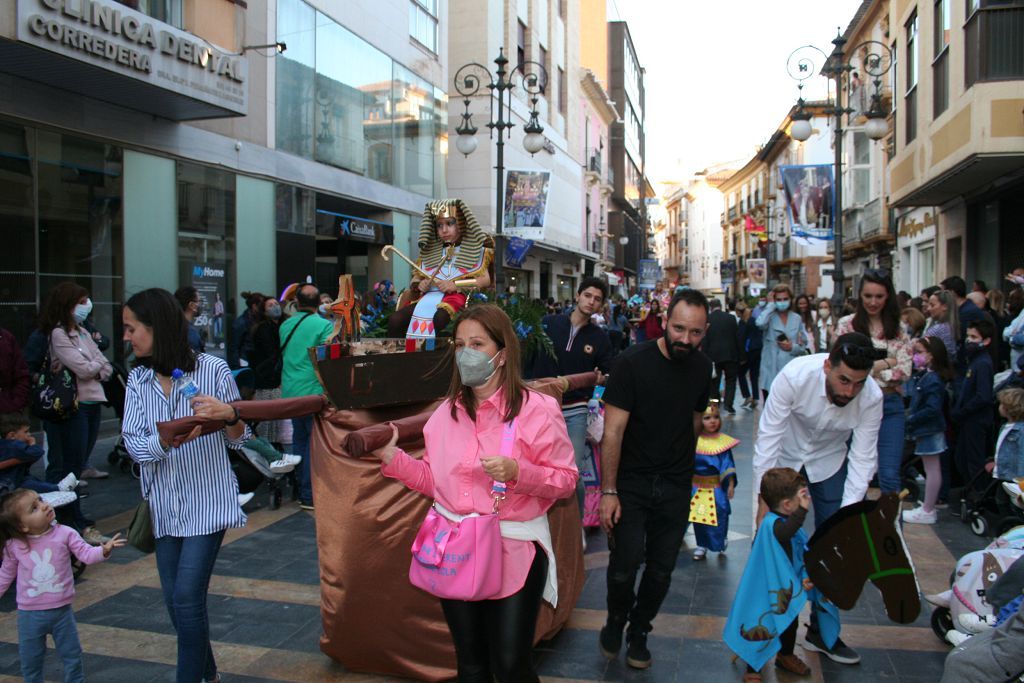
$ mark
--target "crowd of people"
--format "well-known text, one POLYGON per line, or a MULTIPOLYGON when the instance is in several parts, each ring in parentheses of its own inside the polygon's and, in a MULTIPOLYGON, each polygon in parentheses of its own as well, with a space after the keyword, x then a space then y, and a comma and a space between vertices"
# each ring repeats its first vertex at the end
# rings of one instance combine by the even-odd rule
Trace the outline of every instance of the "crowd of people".
MULTIPOLYGON (((1024 267, 1007 275, 1009 294, 952 276, 914 296, 896 291, 888 272, 869 269, 841 310, 781 283, 760 297, 737 301, 720 300, 686 288, 611 296, 603 278, 584 278, 568 306, 549 301, 542 326, 555 352, 523 358, 514 324, 498 305, 476 304, 450 315, 454 365, 450 391, 425 427, 426 456, 416 461, 392 442, 378 453, 384 474, 433 499, 435 512, 455 525, 472 515, 495 512, 502 521, 502 586, 485 600, 439 597, 454 641, 460 680, 537 680, 529 654, 540 601, 556 602, 552 586, 555 564, 545 513, 557 499, 574 495, 584 513, 583 471, 594 398, 590 389, 565 392, 560 405, 525 388, 524 379, 594 372, 603 389, 604 429, 600 444, 600 524, 609 537, 606 621, 599 635, 600 649, 611 659, 626 645, 626 663, 641 670, 653 662, 646 640, 670 585, 688 522, 698 524, 694 561, 726 549, 729 508, 736 486, 733 438, 722 433, 723 417, 761 407, 754 456, 754 490, 760 491, 758 520, 767 519, 775 541, 762 543, 765 558, 781 552, 800 577, 799 528, 807 514, 818 528, 841 507, 862 500, 872 482, 885 494, 902 490, 908 462, 917 459, 926 484, 918 507, 903 512, 903 522, 935 524, 943 507, 959 513, 958 497, 983 475, 1008 480, 1024 476, 1024 274, 1024 267), (478 457, 463 461, 463 444, 473 444, 478 457), (696 519, 690 517, 697 500, 706 501, 696 519)), ((306 349, 325 343, 335 334, 322 292, 310 283, 297 285, 290 301, 248 291, 229 338, 226 361, 205 352, 204 337, 194 324, 203 304, 195 288, 143 290, 122 307, 124 338, 134 367, 126 378, 122 438, 141 475, 141 490, 152 514, 157 564, 167 609, 178 636, 178 681, 219 681, 205 609, 209 578, 226 529, 247 523, 225 447, 240 447, 256 436, 302 457, 297 476, 301 507, 314 509, 309 459, 314 416, 260 422, 255 434, 230 404, 240 397, 232 370, 251 368, 256 400, 310 396, 323 391, 306 349), (224 430, 166 443, 154 424, 189 414, 225 423, 224 430), (182 508, 182 500, 206 500, 201 509, 182 508), (199 395, 183 391, 182 372, 199 395)), ((6 542, 0 586, 18 579, 19 626, 26 677, 37 675, 41 638, 53 633, 67 671, 79 671, 81 655, 70 612, 73 590, 39 601, 29 587, 37 556, 16 550, 17 544, 45 547, 60 579, 74 562, 99 562, 125 541, 99 532, 76 495, 56 526, 52 495, 80 491, 81 479, 105 475, 89 466, 109 381, 117 371, 102 352, 110 341, 92 326, 89 293, 74 283, 61 283, 47 297, 38 328, 24 347, 0 329, 0 457, 21 459, 0 478, 0 537, 6 542), (74 377, 78 410, 42 422, 47 444, 44 482, 28 470, 43 454, 23 417, 38 377, 65 371, 74 377)), ((860 656, 840 638, 838 619, 813 609, 804 647, 844 664, 856 663, 860 656)), ((808 668, 794 653, 796 621, 777 636, 778 666, 804 676, 808 668)), ((760 670, 749 659, 746 680, 760 680, 760 670)))

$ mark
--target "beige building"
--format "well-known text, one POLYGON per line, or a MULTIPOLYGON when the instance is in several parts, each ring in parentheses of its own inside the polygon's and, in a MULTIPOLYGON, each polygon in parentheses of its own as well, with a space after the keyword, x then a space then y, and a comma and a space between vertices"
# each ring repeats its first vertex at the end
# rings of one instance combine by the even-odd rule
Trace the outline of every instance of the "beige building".
POLYGON ((694 198, 687 195, 686 188, 678 185, 670 185, 663 190, 660 200, 664 213, 662 226, 655 224, 655 238, 658 251, 657 255, 665 279, 670 286, 679 285, 689 285, 690 281, 689 274, 686 268, 688 247, 687 229, 689 204, 694 198))
POLYGON ((1020 240, 1021 217, 1024 213, 1024 30, 1024 3, 989 0, 942 0, 934 1, 892 0, 889 16, 890 38, 898 56, 894 92, 895 118, 895 150, 889 165, 890 202, 899 214, 899 285, 916 294, 920 287, 950 275, 962 275, 966 280, 982 279, 990 286, 999 285, 1005 272, 1024 263, 1024 240, 1020 240))

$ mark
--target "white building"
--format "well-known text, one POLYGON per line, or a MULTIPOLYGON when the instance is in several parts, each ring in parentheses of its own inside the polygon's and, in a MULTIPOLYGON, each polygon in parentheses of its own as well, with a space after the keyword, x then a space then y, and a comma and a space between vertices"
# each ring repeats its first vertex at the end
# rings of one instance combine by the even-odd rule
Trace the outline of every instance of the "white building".
POLYGON ((725 207, 724 195, 716 186, 733 171, 724 173, 706 170, 696 174, 687 187, 686 194, 687 236, 688 251, 686 258, 686 269, 689 275, 689 286, 707 293, 720 293, 722 288, 720 266, 722 259, 722 236, 721 217, 725 207))

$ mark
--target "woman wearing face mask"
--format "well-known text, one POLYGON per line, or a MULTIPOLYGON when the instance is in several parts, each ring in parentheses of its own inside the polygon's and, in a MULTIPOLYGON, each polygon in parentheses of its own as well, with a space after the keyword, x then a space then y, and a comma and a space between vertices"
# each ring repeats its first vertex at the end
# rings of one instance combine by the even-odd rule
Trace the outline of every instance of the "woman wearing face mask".
POLYGON ((454 521, 475 513, 490 514, 493 508, 492 488, 497 481, 508 487, 504 498, 496 505, 502 528, 502 579, 500 591, 490 599, 476 601, 440 600, 456 648, 458 681, 538 681, 531 659, 535 623, 542 598, 553 605, 557 600, 557 583, 546 513, 556 500, 574 495, 578 472, 559 404, 553 399, 526 389, 521 379, 520 345, 509 318, 497 305, 481 304, 464 309, 455 321, 455 367, 446 401, 436 409, 424 428, 425 454, 418 461, 396 447, 397 429, 389 445, 377 452, 383 462, 382 473, 433 499, 436 512, 454 521), (498 455, 507 429, 513 439, 510 457, 498 455))
MULTIPOLYGON (((265 299, 260 309, 254 313, 250 335, 254 346, 249 354, 249 362, 256 376, 254 400, 281 399, 281 343, 279 337, 280 324, 290 316, 285 315, 279 301, 271 297, 265 299)), ((280 446, 292 443, 291 420, 269 420, 260 423, 256 428, 257 436, 280 446)))
MULTIPOLYGON (((60 422, 44 420, 43 424, 47 437, 48 449, 47 482, 58 483, 70 474, 79 479, 97 439, 100 422, 101 404, 107 400, 101 383, 112 375, 112 366, 99 350, 92 337, 81 325, 92 311, 93 305, 86 290, 73 282, 62 282, 53 289, 44 305, 39 328, 49 340, 51 369, 68 368, 77 378, 78 411, 67 420, 60 422)), ((110 540, 95 529, 94 522, 77 513, 73 524, 78 527, 84 539, 92 545, 100 545, 110 540)))
POLYGON ((756 326, 763 331, 763 344, 759 385, 763 398, 767 399, 772 382, 785 365, 794 358, 805 354, 808 349, 808 337, 803 320, 798 313, 790 309, 792 291, 787 284, 779 284, 772 289, 769 300, 761 314, 756 318, 756 326))
POLYGON ((837 337, 850 332, 858 332, 871 338, 875 347, 886 351, 886 358, 875 361, 871 375, 883 390, 883 417, 878 436, 878 482, 883 493, 895 493, 901 489, 900 469, 903 451, 906 419, 903 398, 903 385, 911 375, 912 369, 911 341, 902 324, 894 286, 887 271, 867 269, 861 278, 856 312, 839 319, 836 332, 837 337))
POLYGON ((827 352, 831 351, 832 343, 835 337, 835 329, 836 321, 833 315, 831 303, 828 299, 823 298, 818 302, 817 309, 817 314, 815 322, 815 331, 817 342, 817 349, 821 352, 827 352))

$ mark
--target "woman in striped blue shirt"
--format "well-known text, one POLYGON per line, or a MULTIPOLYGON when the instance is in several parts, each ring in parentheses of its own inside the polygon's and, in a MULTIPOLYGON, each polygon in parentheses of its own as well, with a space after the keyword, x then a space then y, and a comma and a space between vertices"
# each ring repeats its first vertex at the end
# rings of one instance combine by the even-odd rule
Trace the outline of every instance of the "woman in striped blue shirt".
POLYGON ((225 361, 203 353, 195 354, 188 343, 188 325, 171 293, 161 289, 149 289, 132 296, 123 307, 124 339, 130 342, 138 362, 128 379, 122 432, 130 455, 141 467, 142 494, 149 501, 156 543, 157 565, 165 601, 178 637, 177 683, 219 682, 210 640, 206 605, 210 577, 226 528, 243 527, 247 520, 238 503, 238 484, 227 457, 227 446, 238 448, 252 435, 229 402, 240 399, 237 388, 225 361), (191 415, 227 422, 223 430, 202 436, 197 426, 179 446, 162 442, 155 423, 191 415), (188 401, 170 375, 178 368, 199 388, 199 395, 188 401))

